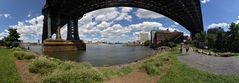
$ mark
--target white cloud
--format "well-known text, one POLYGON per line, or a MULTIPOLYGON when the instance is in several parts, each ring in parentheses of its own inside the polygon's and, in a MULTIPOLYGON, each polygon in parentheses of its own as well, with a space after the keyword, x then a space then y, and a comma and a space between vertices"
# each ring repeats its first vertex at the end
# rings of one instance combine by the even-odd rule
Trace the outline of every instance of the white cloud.
POLYGON ((9 18, 10 16, 10 14, 4 14, 2 15, 6 18, 9 18))
POLYGON ((151 31, 151 30, 156 28, 160 29, 164 28, 162 24, 157 22, 143 22, 141 23, 128 25, 130 26, 127 27, 133 30, 137 30, 136 31, 138 30, 151 31))
POLYGON ((136 16, 138 16, 140 18, 163 18, 164 16, 155 12, 144 9, 138 9, 136 12, 136 16))
POLYGON ((12 25, 8 27, 17 29, 18 33, 20 33, 20 38, 21 40, 30 41, 36 41, 40 39, 41 39, 42 33, 43 24, 43 20, 44 16, 43 15, 36 17, 30 20, 26 20, 25 22, 18 22, 18 24, 16 25, 12 25))
POLYGON ((106 29, 111 26, 112 23, 109 23, 104 21, 99 24, 97 26, 98 29, 102 30, 106 29))
POLYGON ((201 0, 201 3, 205 4, 211 1, 212 0, 201 0))
POLYGON ((121 21, 119 20, 124 20, 131 21, 132 17, 133 16, 128 15, 128 13, 122 13, 114 20, 121 21))
POLYGON ((8 31, 6 29, 5 31, 0 33, 0 39, 2 39, 8 35, 8 31))
POLYGON ((184 33, 183 35, 186 36, 190 37, 192 35, 184 33))
POLYGON ((132 17, 133 16, 129 15, 129 11, 130 12, 134 9, 130 7, 121 7, 120 10, 121 8, 121 13, 119 15, 115 20, 119 20, 118 21, 120 20, 124 20, 131 21, 132 17))
POLYGON ((221 23, 213 23, 208 26, 208 29, 221 27, 222 28, 228 28, 230 24, 223 22, 221 23))
POLYGON ((32 11, 29 11, 29 13, 27 15, 28 18, 32 17, 32 11))
POLYGON ((117 8, 113 7, 111 8, 107 8, 98 10, 88 13, 88 14, 94 18, 95 18, 96 21, 109 21, 114 19, 118 16, 120 12, 117 11, 117 8))
POLYGON ((121 7, 122 10, 120 11, 123 13, 128 13, 132 11, 134 9, 131 7, 121 7))
POLYGON ((11 17, 11 14, 7 13, 3 14, 0 14, 0 19, 2 17, 7 18, 11 17))
POLYGON ((179 25, 179 23, 175 22, 174 23, 175 25, 179 25))
POLYGON ((239 16, 238 16, 236 21, 234 22, 237 24, 239 24, 239 16))
POLYGON ((239 24, 239 20, 236 20, 235 23, 238 24, 239 24))

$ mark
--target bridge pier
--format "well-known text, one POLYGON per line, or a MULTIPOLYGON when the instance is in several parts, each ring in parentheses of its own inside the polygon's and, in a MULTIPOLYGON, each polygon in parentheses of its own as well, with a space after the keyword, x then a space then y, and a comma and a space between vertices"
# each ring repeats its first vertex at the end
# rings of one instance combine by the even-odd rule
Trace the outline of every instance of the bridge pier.
POLYGON ((51 17, 50 12, 47 16, 47 24, 48 36, 47 38, 51 38, 51 17))
POLYGON ((86 44, 81 40, 80 39, 78 31, 78 18, 73 18, 71 17, 67 19, 61 19, 63 18, 59 15, 56 15, 58 16, 54 18, 49 12, 47 15, 45 15, 44 25, 48 24, 46 25, 48 26, 44 26, 43 33, 43 51, 46 52, 60 52, 71 51, 86 50, 86 44), (64 41, 61 37, 61 31, 62 23, 60 22, 64 22, 65 20, 67 23, 67 39, 65 40, 64 41), (55 40, 51 38, 53 33, 56 33, 56 40, 55 40), (44 38, 46 34, 47 34, 47 38, 44 39, 44 38))
POLYGON ((78 19, 76 18, 73 19, 74 29, 74 40, 80 40, 78 30, 78 19))
POLYGON ((57 18, 57 28, 56 35, 56 39, 61 39, 61 30, 60 32, 61 26, 61 20, 59 15, 57 18))
POLYGON ((73 37, 72 33, 73 35, 72 28, 72 19, 70 18, 68 19, 67 28, 67 40, 73 40, 73 38, 72 35, 73 37))

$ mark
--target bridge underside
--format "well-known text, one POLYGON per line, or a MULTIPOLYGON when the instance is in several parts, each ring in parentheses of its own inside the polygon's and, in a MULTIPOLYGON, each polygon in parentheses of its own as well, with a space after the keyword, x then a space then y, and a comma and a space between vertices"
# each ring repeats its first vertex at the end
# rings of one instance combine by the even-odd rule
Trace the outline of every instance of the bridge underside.
POLYGON ((46 4, 42 10, 42 12, 44 16, 44 20, 43 35, 42 40, 46 40, 47 38, 51 38, 52 34, 56 33, 57 39, 61 39, 60 32, 60 28, 65 25, 67 24, 67 40, 80 40, 78 33, 78 19, 82 19, 80 18, 85 14, 92 11, 99 9, 110 7, 121 7, 119 6, 134 7, 141 8, 153 11, 159 13, 168 17, 177 22, 183 26, 193 34, 201 32, 203 29, 202 15, 201 12, 200 1, 198 0, 46 0, 46 4))

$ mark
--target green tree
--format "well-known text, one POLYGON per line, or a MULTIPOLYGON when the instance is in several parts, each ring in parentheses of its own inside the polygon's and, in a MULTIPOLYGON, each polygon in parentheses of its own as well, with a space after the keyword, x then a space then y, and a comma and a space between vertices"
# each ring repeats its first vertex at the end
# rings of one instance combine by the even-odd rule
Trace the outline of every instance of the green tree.
POLYGON ((230 27, 228 32, 228 36, 229 40, 228 39, 229 48, 230 50, 235 52, 239 52, 238 48, 239 50, 239 24, 232 23, 230 27))
POLYGON ((221 32, 225 33, 223 28, 219 27, 217 27, 215 28, 208 29, 207 34, 207 44, 209 48, 215 48, 217 37, 219 32, 220 34, 221 32))
POLYGON ((225 33, 224 32, 220 32, 217 34, 217 38, 216 41, 215 46, 218 51, 222 51, 221 52, 226 50, 226 45, 225 41, 226 43, 225 37, 225 33))
POLYGON ((151 45, 151 41, 149 40, 148 40, 144 42, 144 46, 150 46, 151 45))
POLYGON ((207 37, 207 33, 203 31, 201 33, 197 33, 195 36, 195 42, 196 46, 202 48, 202 46, 198 44, 200 43, 204 43, 205 45, 207 37))
POLYGON ((20 38, 20 35, 17 31, 17 29, 8 29, 9 33, 9 35, 8 36, 3 38, 4 45, 9 48, 15 47, 19 46, 18 40, 19 41, 18 39, 20 38))

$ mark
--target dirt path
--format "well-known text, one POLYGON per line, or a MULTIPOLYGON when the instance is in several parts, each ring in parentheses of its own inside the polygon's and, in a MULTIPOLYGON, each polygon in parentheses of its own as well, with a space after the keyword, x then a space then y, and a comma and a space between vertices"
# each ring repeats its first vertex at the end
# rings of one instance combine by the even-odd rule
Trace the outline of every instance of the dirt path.
POLYGON ((39 75, 31 73, 30 73, 28 69, 29 67, 28 68, 29 62, 28 61, 16 60, 15 62, 17 70, 20 76, 23 83, 41 83, 39 75))
POLYGON ((124 76, 120 77, 115 77, 109 80, 104 82, 105 83, 157 83, 158 80, 160 80, 160 77, 164 76, 169 70, 171 66, 169 65, 171 64, 166 64, 161 68, 163 68, 162 70, 163 72, 159 75, 155 75, 153 76, 149 75, 145 72, 139 70, 139 66, 137 65, 136 67, 134 64, 134 70, 130 73, 124 76))

